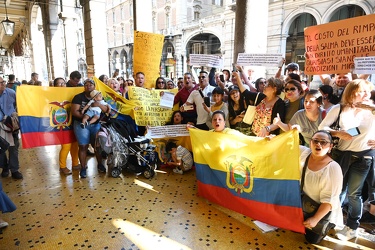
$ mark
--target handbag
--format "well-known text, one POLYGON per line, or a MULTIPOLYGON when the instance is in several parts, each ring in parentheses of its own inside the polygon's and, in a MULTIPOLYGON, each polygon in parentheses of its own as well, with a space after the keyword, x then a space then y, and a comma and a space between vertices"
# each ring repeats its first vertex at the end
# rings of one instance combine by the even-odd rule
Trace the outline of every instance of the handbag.
POLYGON ((13 133, 18 131, 20 129, 18 116, 17 112, 14 112, 10 115, 12 116, 6 116, 2 108, 0 106, 0 111, 2 112, 3 116, 3 121, 0 121, 6 126, 3 126, 4 130, 5 131, 9 133, 13 133))
MULTIPOLYGON (((340 104, 340 110, 337 118, 335 122, 329 126, 332 129, 336 131, 340 130, 340 124, 339 126, 340 119, 340 115, 342 110, 342 106, 340 104)), ((333 148, 337 148, 338 146, 338 145, 340 138, 338 137, 332 137, 333 148)))
MULTIPOLYGON (((309 243, 316 244, 320 243, 330 230, 335 227, 336 224, 330 223, 331 211, 330 211, 319 221, 315 227, 310 229, 306 228, 305 231, 306 231, 305 238, 309 243)), ((308 162, 310 155, 306 158, 302 173, 301 184, 301 196, 303 215, 305 220, 315 215, 315 214, 319 208, 320 204, 312 199, 306 194, 303 193, 303 189, 305 176, 308 162)))
POLYGON ((255 100, 254 105, 249 105, 246 110, 246 112, 243 118, 243 122, 244 122, 250 125, 253 123, 255 117, 256 109, 257 100, 259 95, 259 92, 258 92, 255 100))

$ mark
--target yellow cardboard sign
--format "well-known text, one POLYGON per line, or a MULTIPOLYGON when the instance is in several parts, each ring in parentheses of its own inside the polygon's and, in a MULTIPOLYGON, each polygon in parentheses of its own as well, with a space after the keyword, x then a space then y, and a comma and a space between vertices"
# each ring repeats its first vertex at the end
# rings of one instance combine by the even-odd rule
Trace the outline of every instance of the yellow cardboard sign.
POLYGON ((353 65, 355 57, 366 57, 375 55, 375 14, 372 14, 359 17, 347 19, 320 25, 308 27, 304 30, 306 55, 305 73, 309 75, 314 75, 332 73, 346 73, 350 72, 353 65))
POLYGON ((138 72, 143 72, 145 75, 145 81, 144 88, 154 88, 156 80, 160 75, 160 63, 163 45, 164 39, 163 35, 144 32, 138 31, 134 31, 134 56, 133 60, 134 74, 138 72))
MULTIPOLYGON (((168 90, 151 90, 143 88, 137 87, 129 88, 129 100, 137 106, 134 110, 134 115, 135 123, 140 126, 160 126, 165 125, 166 122, 170 121, 172 116, 173 110, 160 107, 160 92, 168 90)), ((173 89, 167 91, 175 94, 177 91, 177 89, 173 89)))

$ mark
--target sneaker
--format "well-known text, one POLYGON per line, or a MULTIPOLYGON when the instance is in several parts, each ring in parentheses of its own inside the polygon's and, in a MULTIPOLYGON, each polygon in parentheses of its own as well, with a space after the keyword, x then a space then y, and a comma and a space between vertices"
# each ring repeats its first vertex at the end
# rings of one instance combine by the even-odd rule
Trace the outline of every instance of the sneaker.
POLYGON ((70 169, 69 171, 69 169, 65 167, 66 168, 60 168, 60 173, 63 173, 65 175, 71 175, 72 173, 70 169))
POLYGON ((87 176, 87 167, 83 168, 81 168, 80 173, 80 177, 82 178, 86 178, 87 176))
POLYGON ((375 223, 375 215, 373 215, 367 211, 362 215, 362 218, 360 220, 361 223, 366 223, 371 224, 375 223))
POLYGON ((102 173, 106 173, 106 169, 104 165, 102 164, 98 164, 97 169, 98 167, 98 171, 102 173))
POLYGON ((8 222, 2 221, 0 223, 0 228, 3 228, 8 226, 10 224, 6 223, 8 222))
POLYGON ((1 175, 3 177, 8 177, 9 175, 9 169, 7 168, 3 168, 1 175))
POLYGON ((81 165, 79 164, 75 166, 72 166, 72 170, 80 170, 81 169, 81 165))
POLYGON ((87 155, 88 157, 93 156, 95 156, 95 153, 90 151, 89 148, 87 151, 87 155))
POLYGON ((18 171, 14 172, 12 172, 12 175, 11 173, 13 179, 23 179, 23 175, 18 171))
POLYGON ((179 174, 183 174, 183 171, 180 169, 176 168, 172 170, 174 171, 172 172, 179 174))
POLYGON ((346 226, 341 230, 336 232, 336 237, 341 240, 346 241, 350 240, 357 237, 358 235, 357 229, 352 229, 347 226, 346 226))

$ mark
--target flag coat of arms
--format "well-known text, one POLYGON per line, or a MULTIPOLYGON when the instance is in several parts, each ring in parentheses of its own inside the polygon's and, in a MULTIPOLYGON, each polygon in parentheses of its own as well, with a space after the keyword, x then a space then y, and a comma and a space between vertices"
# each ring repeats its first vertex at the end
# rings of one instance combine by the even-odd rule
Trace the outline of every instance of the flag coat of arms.
POLYGON ((199 195, 213 202, 265 223, 278 227, 298 232, 304 233, 303 218, 300 195, 300 182, 298 132, 294 130, 280 135, 270 140, 260 139, 255 137, 231 135, 195 129, 190 129, 190 134, 194 155, 199 195))

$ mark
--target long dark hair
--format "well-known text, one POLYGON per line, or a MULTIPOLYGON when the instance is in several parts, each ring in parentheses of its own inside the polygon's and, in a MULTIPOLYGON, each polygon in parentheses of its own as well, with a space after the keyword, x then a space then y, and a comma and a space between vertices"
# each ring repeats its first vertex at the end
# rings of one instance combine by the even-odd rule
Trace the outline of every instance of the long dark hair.
MULTIPOLYGON (((228 105, 229 117, 235 117, 237 115, 234 109, 234 105, 235 103, 232 99, 230 94, 229 92, 228 99, 228 105)), ((241 111, 245 110, 247 108, 247 104, 245 107, 245 99, 241 92, 239 91, 238 91, 240 96, 239 103, 240 108, 238 109, 241 111)))

